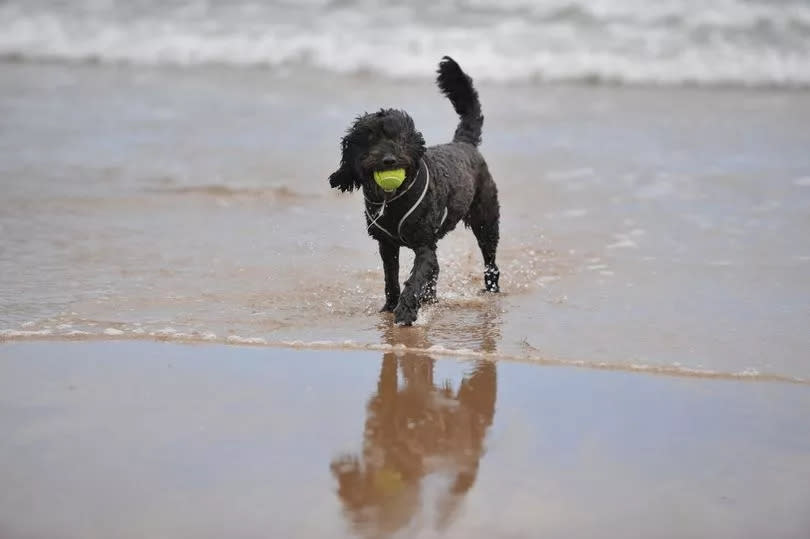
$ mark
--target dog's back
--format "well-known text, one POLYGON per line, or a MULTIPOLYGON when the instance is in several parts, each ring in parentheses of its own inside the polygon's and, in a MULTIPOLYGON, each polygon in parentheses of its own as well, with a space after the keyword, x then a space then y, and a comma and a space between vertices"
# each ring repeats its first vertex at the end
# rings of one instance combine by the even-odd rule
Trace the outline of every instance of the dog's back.
POLYGON ((487 163, 476 147, 481 143, 483 120, 478 94, 470 78, 452 58, 445 56, 439 64, 437 82, 441 91, 451 102, 460 119, 452 143, 431 147, 428 152, 435 167, 441 171, 447 179, 444 195, 448 210, 449 223, 439 231, 440 236, 453 228, 454 222, 460 219, 474 232, 483 255, 485 266, 485 290, 495 292, 499 290, 499 269, 494 261, 499 237, 499 225, 500 211, 496 186, 488 169, 487 163))
MULTIPOLYGON (((485 244, 497 245, 498 238, 497 223, 499 216, 497 189, 490 174, 485 160, 477 148, 481 141, 483 118, 478 94, 471 79, 452 58, 445 56, 439 64, 437 84, 444 95, 449 99, 460 118, 452 142, 429 147, 426 155, 441 178, 437 183, 437 198, 442 201, 449 213, 445 225, 439 231, 440 237, 452 230, 458 221, 462 221, 475 232, 480 242, 486 235, 485 244)), ((488 265, 494 264, 494 254, 485 258, 488 265)))

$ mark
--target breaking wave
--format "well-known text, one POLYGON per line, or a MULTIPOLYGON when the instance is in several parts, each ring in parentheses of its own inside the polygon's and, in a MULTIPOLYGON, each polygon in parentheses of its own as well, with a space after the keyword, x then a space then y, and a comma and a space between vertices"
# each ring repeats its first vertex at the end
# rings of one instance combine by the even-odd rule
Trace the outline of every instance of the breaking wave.
POLYGON ((233 66, 308 67, 346 74, 368 73, 393 78, 432 78, 437 60, 445 53, 456 57, 478 79, 500 82, 575 81, 639 84, 689 84, 802 87, 810 85, 810 4, 791 0, 669 0, 665 2, 564 0, 485 2, 478 0, 383 2, 374 9, 362 0, 287 2, 180 0, 166 3, 154 0, 61 2, 54 0, 13 0, 0 4, 0 56, 5 60, 114 63, 183 66, 215 64, 233 66))

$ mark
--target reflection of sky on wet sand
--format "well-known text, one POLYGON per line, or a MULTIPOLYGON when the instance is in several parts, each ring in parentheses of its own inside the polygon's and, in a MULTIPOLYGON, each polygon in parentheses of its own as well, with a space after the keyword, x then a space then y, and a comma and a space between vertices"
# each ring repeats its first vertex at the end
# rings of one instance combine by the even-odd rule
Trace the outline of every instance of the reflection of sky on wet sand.
MULTIPOLYGON (((0 536, 5 537, 38 536, 57 537, 348 537, 359 528, 348 517, 330 465, 344 455, 365 456, 370 401, 380 396, 380 373, 394 362, 400 367, 396 398, 407 398, 409 374, 417 401, 438 420, 448 410, 426 406, 447 387, 452 389, 448 406, 474 374, 476 362, 389 354, 123 343, 32 343, 3 345, 0 364, 0 424, 5 432, 0 445, 0 536)), ((810 501, 810 437, 805 426, 810 394, 803 385, 706 381, 612 372, 598 372, 500 362, 489 371, 498 375, 492 424, 465 438, 449 436, 446 429, 424 428, 417 444, 404 433, 397 439, 422 457, 422 470, 407 477, 419 478, 419 494, 399 535, 419 537, 534 537, 541 533, 571 537, 800 537, 810 526, 806 510, 810 501), (444 497, 461 469, 470 470, 477 459, 475 480, 453 509, 451 518, 441 519, 444 497), (472 462, 457 458, 471 448, 472 462)))

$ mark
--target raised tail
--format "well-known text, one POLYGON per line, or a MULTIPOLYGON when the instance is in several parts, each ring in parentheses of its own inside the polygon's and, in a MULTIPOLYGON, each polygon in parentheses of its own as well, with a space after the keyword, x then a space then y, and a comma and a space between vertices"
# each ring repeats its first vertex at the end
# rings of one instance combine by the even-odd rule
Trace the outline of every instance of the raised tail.
POLYGON ((455 132, 453 142, 466 142, 476 146, 480 145, 483 121, 483 117, 477 92, 474 88, 470 77, 464 73, 460 67, 452 58, 445 56, 439 64, 437 83, 442 92, 451 102, 455 110, 460 117, 460 122, 455 132))

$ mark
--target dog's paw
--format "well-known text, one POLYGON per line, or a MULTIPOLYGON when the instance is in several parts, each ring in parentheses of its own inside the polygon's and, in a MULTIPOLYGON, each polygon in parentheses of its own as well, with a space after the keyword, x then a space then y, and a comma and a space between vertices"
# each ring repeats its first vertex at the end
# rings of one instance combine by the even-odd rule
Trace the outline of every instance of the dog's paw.
POLYGON ((392 303, 388 302, 379 310, 380 313, 387 312, 394 312, 395 308, 396 308, 397 304, 396 302, 392 303))
POLYGON ((394 319, 395 323, 401 325, 410 326, 416 321, 417 315, 417 311, 406 306, 400 303, 393 311, 394 315, 394 319))
POLYGON ((500 292, 499 283, 499 279, 500 273, 497 267, 487 267, 484 273, 484 279, 485 287, 483 292, 496 293, 500 292))

